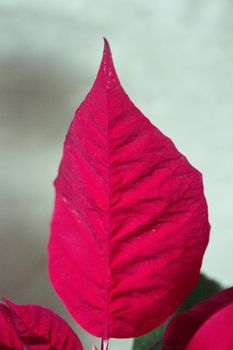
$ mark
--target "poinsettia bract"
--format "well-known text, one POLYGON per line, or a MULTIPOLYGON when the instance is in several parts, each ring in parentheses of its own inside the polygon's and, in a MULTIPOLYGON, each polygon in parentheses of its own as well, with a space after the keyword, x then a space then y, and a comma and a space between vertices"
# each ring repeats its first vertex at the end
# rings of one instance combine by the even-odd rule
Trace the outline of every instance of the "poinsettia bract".
POLYGON ((63 155, 55 183, 56 192, 55 207, 51 225, 51 234, 49 244, 49 269, 51 281, 70 312, 80 325, 92 334, 106 339, 111 337, 126 338, 138 336, 147 332, 164 322, 176 309, 196 284, 203 256, 209 237, 209 227, 206 201, 203 192, 202 176, 176 148, 172 141, 156 128, 140 111, 132 102, 123 89, 115 71, 109 46, 105 39, 105 46, 102 60, 97 77, 91 90, 76 112, 65 140, 63 155))
POLYGON ((233 349, 233 288, 229 288, 216 294, 206 301, 199 304, 192 309, 177 316, 171 321, 165 333, 162 350, 229 350, 233 349))
POLYGON ((47 308, 37 305, 17 305, 6 299, 4 299, 6 303, 0 303, 0 349, 9 350, 56 350, 83 350, 80 340, 67 323, 59 316, 47 308))

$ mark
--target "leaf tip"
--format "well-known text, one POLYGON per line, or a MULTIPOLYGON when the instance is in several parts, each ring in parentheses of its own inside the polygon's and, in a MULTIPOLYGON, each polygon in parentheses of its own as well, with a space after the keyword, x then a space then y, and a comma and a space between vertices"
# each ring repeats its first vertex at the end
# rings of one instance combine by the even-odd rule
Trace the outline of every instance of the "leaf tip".
POLYGON ((25 305, 20 305, 15 303, 8 299, 4 297, 2 297, 3 300, 5 304, 8 308, 11 311, 12 315, 16 315, 16 314, 20 313, 21 309, 25 307, 23 306, 27 306, 25 305))
POLYGON ((104 76, 107 83, 110 83, 110 85, 116 85, 112 83, 118 81, 118 78, 115 69, 112 56, 111 49, 108 41, 105 36, 104 38, 103 36, 104 43, 104 47, 101 65, 100 68, 100 70, 104 76))
POLYGON ((109 43, 106 37, 103 37, 104 43, 104 54, 105 54, 109 56, 110 55, 111 57, 111 51, 109 43))
POLYGON ((10 300, 2 296, 1 298, 1 302, 2 300, 4 304, 9 305, 12 303, 13 304, 10 300))
POLYGON ((10 300, 4 297, 0 298, 3 300, 5 306, 9 308, 8 309, 12 312, 16 312, 17 306, 17 305, 10 300))

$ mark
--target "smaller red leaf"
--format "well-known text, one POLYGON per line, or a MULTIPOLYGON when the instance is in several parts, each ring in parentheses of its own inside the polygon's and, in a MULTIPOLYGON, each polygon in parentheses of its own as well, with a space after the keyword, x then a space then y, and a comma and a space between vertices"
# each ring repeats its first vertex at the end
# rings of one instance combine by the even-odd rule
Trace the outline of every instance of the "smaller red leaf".
POLYGON ((208 321, 204 323, 193 337, 187 347, 187 350, 233 350, 233 300, 230 305, 228 305, 216 313, 208 319, 208 321))
POLYGON ((80 340, 67 323, 60 317, 48 308, 37 305, 17 305, 8 300, 4 299, 8 306, 17 332, 20 338, 27 348, 29 350, 46 350, 50 349, 57 350, 83 350, 80 340))
POLYGON ((0 303, 0 349, 9 350, 7 349, 12 350, 12 349, 17 350, 24 350, 24 348, 23 344, 19 338, 14 327, 10 311, 9 310, 4 304, 0 303))
POLYGON ((232 349, 233 339, 233 288, 229 288, 216 294, 206 301, 199 304, 192 309, 185 312, 175 317, 170 323, 165 333, 162 350, 228 350, 232 349))

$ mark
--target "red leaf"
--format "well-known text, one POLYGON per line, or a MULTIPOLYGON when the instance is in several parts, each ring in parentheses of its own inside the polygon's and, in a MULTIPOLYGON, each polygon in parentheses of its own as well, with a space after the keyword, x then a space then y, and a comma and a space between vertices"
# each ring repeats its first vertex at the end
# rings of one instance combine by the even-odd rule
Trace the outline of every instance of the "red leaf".
POLYGON ((138 336, 158 326, 172 314, 196 284, 203 255, 208 242, 209 228, 201 175, 177 150, 171 140, 162 134, 134 105, 121 87, 113 65, 109 46, 106 40, 102 62, 94 85, 76 113, 65 140, 63 156, 55 183, 56 193, 55 207, 51 225, 51 233, 49 245, 49 269, 51 280, 56 290, 77 322, 92 334, 103 338, 114 337, 125 338, 138 336))
POLYGON ((77 336, 70 327, 63 319, 47 308, 37 305, 17 305, 6 299, 6 302, 9 308, 17 333, 21 340, 28 350, 83 350, 82 346, 77 336))
POLYGON ((171 321, 164 336, 164 342, 162 350, 228 350, 232 349, 233 339, 233 288, 229 288, 216 294, 208 300, 199 304, 192 309, 177 316, 171 321))
POLYGON ((24 350, 24 347, 18 336, 14 327, 10 312, 8 308, 4 304, 0 303, 0 349, 3 350, 24 350))

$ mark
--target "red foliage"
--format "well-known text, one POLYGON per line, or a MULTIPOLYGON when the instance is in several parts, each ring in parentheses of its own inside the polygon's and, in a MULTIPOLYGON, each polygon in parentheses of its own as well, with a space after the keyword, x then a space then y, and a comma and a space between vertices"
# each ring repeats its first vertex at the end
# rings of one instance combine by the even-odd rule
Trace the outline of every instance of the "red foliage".
POLYGON ((37 305, 17 305, 5 299, 6 304, 0 303, 0 349, 9 350, 25 350, 23 349, 32 350, 46 350, 50 349, 57 350, 83 350, 82 346, 77 336, 70 327, 63 319, 47 308, 37 305))
POLYGON ((216 294, 208 300, 199 304, 192 309, 174 318, 166 330, 162 350, 229 350, 233 349, 233 288, 229 288, 216 294))
POLYGON ((105 338, 114 337, 125 338, 138 336, 147 332, 161 324, 173 313, 196 284, 204 252, 208 243, 209 229, 207 210, 201 175, 176 148, 172 141, 160 132, 135 106, 122 88, 114 68, 109 45, 105 39, 105 49, 97 77, 91 90, 77 111, 70 127, 65 141, 63 155, 55 185, 56 191, 55 207, 51 225, 51 233, 49 245, 49 270, 51 280, 56 290, 77 322, 93 335, 105 338))

